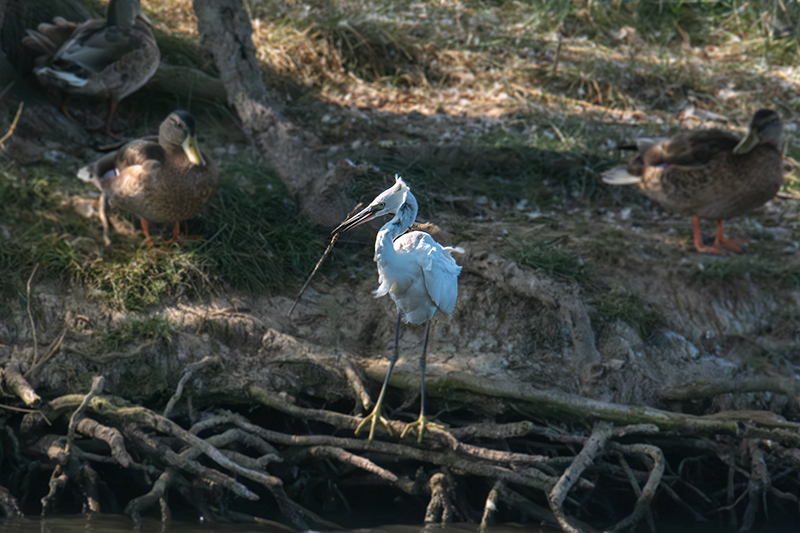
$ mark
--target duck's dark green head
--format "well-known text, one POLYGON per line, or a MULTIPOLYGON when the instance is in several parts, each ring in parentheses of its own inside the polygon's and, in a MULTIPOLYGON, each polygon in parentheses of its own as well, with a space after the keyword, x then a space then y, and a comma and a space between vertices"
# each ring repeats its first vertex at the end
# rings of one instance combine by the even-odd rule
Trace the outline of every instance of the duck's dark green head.
POLYGON ((173 111, 162 123, 159 132, 159 143, 163 145, 179 146, 184 152, 191 163, 195 165, 205 165, 206 163, 198 147, 195 130, 196 126, 195 119, 189 112, 182 110, 173 111))
POLYGON ((757 146, 763 144, 772 146, 781 153, 783 150, 783 142, 784 136, 782 123, 779 116, 776 111, 765 109, 760 109, 754 114, 746 135, 734 148, 733 152, 738 155, 742 155, 751 151, 757 146))

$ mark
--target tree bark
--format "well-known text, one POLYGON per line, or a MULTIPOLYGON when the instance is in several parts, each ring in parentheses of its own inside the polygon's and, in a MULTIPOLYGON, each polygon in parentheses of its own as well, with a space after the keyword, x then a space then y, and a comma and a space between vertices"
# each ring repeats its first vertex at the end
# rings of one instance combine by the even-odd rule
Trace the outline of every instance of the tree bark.
POLYGON ((315 149, 318 143, 314 136, 304 131, 288 118, 283 105, 264 86, 251 37, 252 27, 241 0, 194 0, 194 7, 198 20, 198 30, 205 46, 213 55, 228 96, 228 101, 236 110, 242 122, 244 130, 263 156, 272 163, 290 192, 299 197, 303 211, 312 221, 324 226, 335 226, 344 218, 351 203, 342 192, 350 176, 343 165, 327 170, 327 163, 315 149))

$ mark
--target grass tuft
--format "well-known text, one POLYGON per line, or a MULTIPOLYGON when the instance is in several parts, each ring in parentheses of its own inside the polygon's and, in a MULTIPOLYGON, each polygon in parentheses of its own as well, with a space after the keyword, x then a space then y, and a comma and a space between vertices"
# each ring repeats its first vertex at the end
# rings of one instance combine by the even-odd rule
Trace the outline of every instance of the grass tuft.
POLYGON ((563 245, 565 238, 559 238, 551 241, 530 243, 526 242, 518 242, 511 246, 508 253, 509 257, 521 265, 531 268, 543 270, 548 276, 578 282, 585 282, 588 277, 582 261, 575 253, 566 249, 563 245))
POLYGON ((133 318, 125 322, 121 326, 103 331, 99 336, 99 343, 102 350, 109 352, 119 352, 140 344, 146 342, 162 343, 167 345, 171 345, 177 335, 177 328, 173 322, 161 316, 154 315, 141 318, 133 318))
POLYGON ((250 291, 277 290, 288 288, 308 273, 325 245, 318 231, 300 215, 299 206, 288 194, 283 184, 271 171, 255 163, 240 160, 223 165, 223 178, 220 185, 218 197, 209 209, 203 220, 209 238, 196 249, 196 258, 210 265, 209 272, 237 288, 250 291))
POLYGON ((780 261, 776 261, 774 257, 760 256, 734 255, 717 261, 713 260, 703 262, 701 267, 696 269, 693 273, 692 278, 694 282, 717 284, 721 285, 738 280, 744 280, 775 285, 788 288, 800 288, 800 274, 794 264, 780 261))
POLYGON ((422 80, 419 68, 419 36, 412 37, 404 25, 391 21, 385 9, 371 2, 357 2, 325 2, 312 13, 315 35, 326 43, 329 61, 360 78, 370 81, 386 79, 391 80, 392 85, 417 85, 422 80))
POLYGON ((595 315, 608 319, 618 319, 636 328, 643 338, 647 338, 656 331, 667 326, 666 319, 662 315, 652 308, 638 296, 621 287, 616 287, 607 293, 598 297, 595 303, 595 315))
POLYGON ((107 260, 99 256, 93 261, 87 257, 88 263, 78 268, 76 273, 86 286, 90 293, 114 309, 143 310, 160 302, 163 297, 175 298, 200 294, 204 290, 211 290, 208 276, 204 271, 208 266, 202 259, 198 259, 192 250, 172 249, 162 250, 157 248, 152 250, 139 248, 132 252, 113 253, 107 260))

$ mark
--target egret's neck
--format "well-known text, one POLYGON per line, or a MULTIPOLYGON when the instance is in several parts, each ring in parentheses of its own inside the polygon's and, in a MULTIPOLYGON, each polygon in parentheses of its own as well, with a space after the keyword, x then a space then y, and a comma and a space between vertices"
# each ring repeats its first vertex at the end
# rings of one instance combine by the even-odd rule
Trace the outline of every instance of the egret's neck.
POLYGON ((415 221, 418 209, 416 201, 412 194, 408 191, 404 202, 398 209, 394 217, 381 228, 376 238, 375 247, 375 261, 377 261, 381 255, 396 253, 392 244, 395 238, 406 231, 415 221))

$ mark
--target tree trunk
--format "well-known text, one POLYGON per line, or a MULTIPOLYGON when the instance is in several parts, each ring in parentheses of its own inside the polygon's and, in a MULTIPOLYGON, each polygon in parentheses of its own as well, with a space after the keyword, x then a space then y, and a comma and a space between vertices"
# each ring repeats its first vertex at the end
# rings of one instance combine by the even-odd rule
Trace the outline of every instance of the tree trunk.
POLYGON ((336 226, 351 207, 343 191, 350 176, 343 165, 327 171, 327 163, 315 149, 318 143, 312 134, 302 130, 287 117, 284 107, 264 86, 251 37, 252 27, 241 0, 194 0, 194 7, 198 20, 198 29, 204 45, 213 55, 228 95, 228 101, 236 110, 243 124, 244 130, 257 147, 261 154, 273 164, 290 192, 299 197, 304 212, 313 222, 326 226, 336 226))

